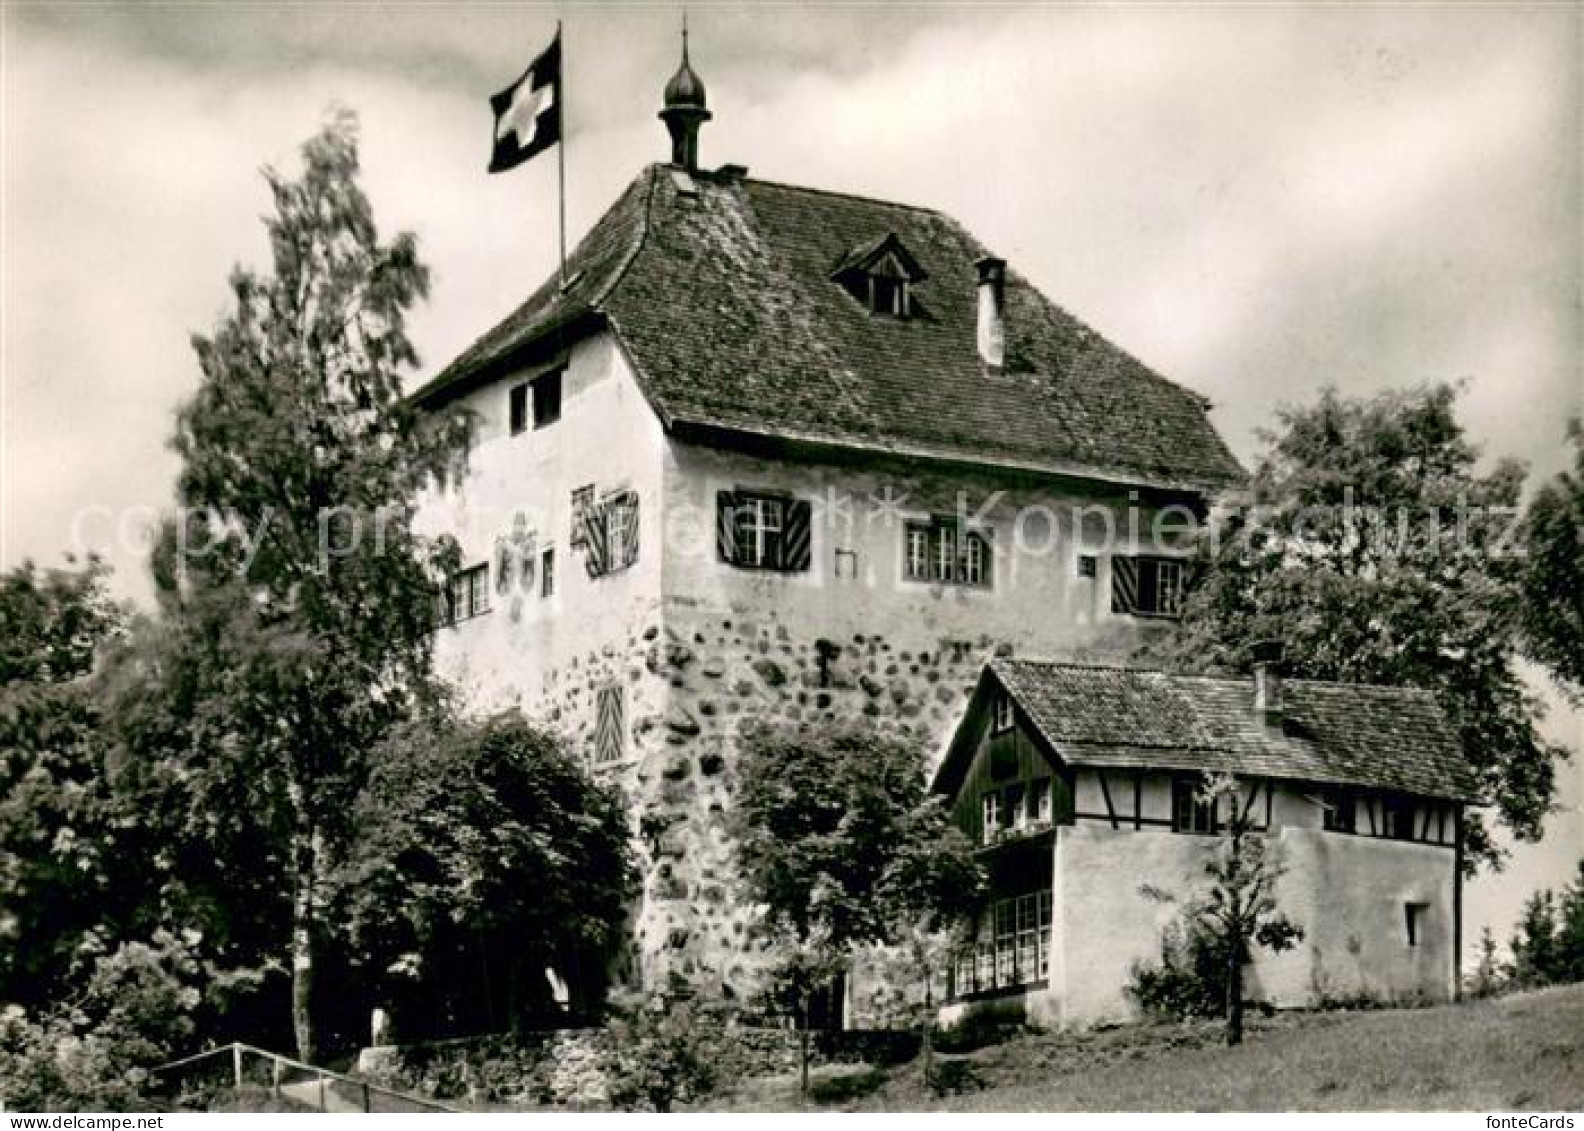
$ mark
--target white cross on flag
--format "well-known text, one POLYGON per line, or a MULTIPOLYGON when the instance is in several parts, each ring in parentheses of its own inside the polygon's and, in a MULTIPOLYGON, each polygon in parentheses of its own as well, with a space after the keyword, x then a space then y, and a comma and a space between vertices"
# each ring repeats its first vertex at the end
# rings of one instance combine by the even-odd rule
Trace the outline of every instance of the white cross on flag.
POLYGON ((489 173, 508 171, 561 140, 561 44, 559 29, 556 37, 513 85, 491 97, 490 102, 495 115, 494 143, 489 173))

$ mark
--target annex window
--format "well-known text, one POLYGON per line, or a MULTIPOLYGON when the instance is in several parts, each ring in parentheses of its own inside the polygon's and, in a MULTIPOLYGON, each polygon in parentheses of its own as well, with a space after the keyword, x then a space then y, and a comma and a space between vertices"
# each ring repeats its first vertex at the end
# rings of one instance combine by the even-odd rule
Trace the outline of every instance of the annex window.
POLYGON ((993 841, 1003 825, 1003 813, 1002 794, 1000 790, 994 790, 982 794, 982 841, 987 844, 993 841))
POLYGON ((582 546, 588 576, 597 578, 626 569, 637 562, 639 551, 639 500, 636 491, 625 489, 611 492, 596 504, 586 502, 581 509, 582 546))
POLYGON ((1143 616, 1180 617, 1186 579, 1184 561, 1170 558, 1116 556, 1112 561, 1111 607, 1113 612, 1143 616))
POLYGON ((1412 802, 1404 798, 1386 798, 1382 804, 1382 835, 1390 839, 1410 841, 1415 839, 1413 824, 1414 807, 1412 802))
POLYGON ((717 496, 717 551, 721 560, 742 569, 794 572, 807 571, 811 565, 812 505, 807 501, 772 492, 739 490, 719 492, 717 496))
POLYGON ((910 580, 981 587, 991 586, 991 556, 989 544, 984 534, 974 530, 965 530, 956 519, 940 517, 923 522, 906 523, 904 550, 906 577, 910 580))
POLYGON ((961 951, 952 965, 954 997, 1023 987, 1049 978, 1049 939, 1052 923, 1052 896, 1049 889, 995 901, 981 920, 981 933, 976 944, 961 951))
POLYGON ((1330 791, 1323 797, 1323 829, 1343 833, 1355 833, 1357 828, 1357 798, 1350 792, 1338 789, 1330 791))
POLYGON ((541 597, 546 598, 553 596, 555 589, 555 557, 553 548, 547 548, 541 553, 540 564, 540 591, 541 597))
POLYGON ((872 313, 905 319, 916 314, 913 287, 928 276, 894 233, 886 233, 850 249, 837 264, 832 277, 872 313))
POLYGON ((1413 902, 1408 902, 1404 904, 1406 937, 1407 945, 1413 947, 1420 945, 1429 909, 1429 905, 1425 903, 1413 902))
POLYGON ((596 694, 594 748, 596 765, 601 765, 619 761, 625 753, 626 735, 625 688, 618 684, 598 688, 596 694))
POLYGON ((994 711, 993 730, 997 733, 1005 732, 1013 729, 1015 716, 1012 698, 1005 692, 998 692, 995 697, 994 704, 994 711))
POLYGON ((1028 820, 1035 825, 1049 824, 1052 819, 1052 796, 1051 779, 1047 777, 1035 778, 1030 784, 1026 799, 1028 820))
POLYGON ((1217 832, 1217 799, 1202 796, 1199 782, 1192 778, 1179 778, 1173 781, 1173 831, 1181 833, 1202 834, 1209 835, 1217 832))
POLYGON ((440 613, 441 623, 449 625, 489 612, 488 564, 482 563, 469 568, 459 570, 451 576, 442 594, 440 613))

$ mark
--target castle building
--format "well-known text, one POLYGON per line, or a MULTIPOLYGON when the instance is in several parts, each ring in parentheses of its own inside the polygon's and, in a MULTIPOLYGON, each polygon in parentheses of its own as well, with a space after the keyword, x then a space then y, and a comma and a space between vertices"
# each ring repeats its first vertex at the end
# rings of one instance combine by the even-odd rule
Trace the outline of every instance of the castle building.
POLYGON ((467 561, 448 591, 436 662, 481 711, 516 706, 566 733, 629 793, 644 852, 643 896, 634 922, 636 972, 648 979, 670 969, 733 992, 742 991, 764 946, 734 894, 728 825, 740 729, 751 720, 863 719, 942 750, 992 656, 1121 656, 1178 611, 1191 526, 1244 474, 1208 420, 1205 399, 1156 373, 1049 300, 949 216, 924 208, 754 179, 740 166, 701 167, 699 133, 710 117, 704 84, 685 61, 664 92, 672 160, 643 169, 569 256, 565 279, 552 278, 414 395, 427 408, 460 404, 476 414, 478 439, 467 478, 427 502, 420 523, 458 538, 467 561))

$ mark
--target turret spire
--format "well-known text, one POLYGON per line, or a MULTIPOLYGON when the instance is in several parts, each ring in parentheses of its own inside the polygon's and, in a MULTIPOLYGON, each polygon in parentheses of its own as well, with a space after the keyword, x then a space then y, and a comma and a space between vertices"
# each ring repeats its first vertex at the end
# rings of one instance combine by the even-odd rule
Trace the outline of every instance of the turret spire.
POLYGON ((706 106, 706 93, 704 84, 692 70, 689 57, 689 35, 684 10, 682 29, 682 60, 679 69, 666 85, 664 92, 664 107, 658 116, 665 121, 672 143, 672 163, 692 173, 698 168, 698 133, 701 125, 713 117, 706 106))

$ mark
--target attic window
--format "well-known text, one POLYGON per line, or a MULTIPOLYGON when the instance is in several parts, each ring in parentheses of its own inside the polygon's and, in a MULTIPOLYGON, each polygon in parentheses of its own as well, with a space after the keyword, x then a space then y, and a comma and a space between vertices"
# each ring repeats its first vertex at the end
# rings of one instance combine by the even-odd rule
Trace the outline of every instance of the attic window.
POLYGON ((928 276, 894 233, 887 234, 852 248, 840 258, 831 277, 843 286, 854 299, 864 304, 871 312, 897 318, 908 318, 917 314, 912 286, 928 276))

